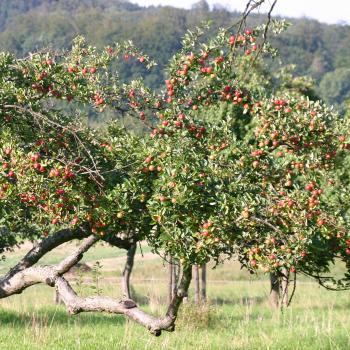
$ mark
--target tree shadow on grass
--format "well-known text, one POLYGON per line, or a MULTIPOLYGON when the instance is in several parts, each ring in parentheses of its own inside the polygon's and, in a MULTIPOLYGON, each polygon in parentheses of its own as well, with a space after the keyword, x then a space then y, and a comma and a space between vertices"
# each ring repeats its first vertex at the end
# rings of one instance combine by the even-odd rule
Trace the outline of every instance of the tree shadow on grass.
MULTIPOLYGON (((340 303, 340 302, 332 304, 329 302, 330 303, 325 303, 321 305, 313 305, 309 307, 308 308, 315 311, 317 310, 323 312, 329 310, 349 310, 350 308, 350 302, 340 303)), ((294 306, 292 301, 292 304, 290 305, 296 309, 305 310, 305 306, 301 305, 298 305, 294 306)))
POLYGON ((30 309, 26 311, 16 312, 0 308, 0 324, 2 327, 7 325, 16 328, 24 328, 29 326, 27 325, 33 325, 37 324, 43 326, 50 326, 54 324, 69 325, 79 323, 79 325, 90 325, 95 327, 113 325, 119 326, 125 324, 125 319, 123 315, 114 315, 91 313, 84 313, 77 315, 69 315, 64 309, 64 307, 45 307, 38 309, 30 309))
POLYGON ((247 297, 233 298, 229 298, 231 299, 218 297, 211 300, 212 304, 221 306, 222 305, 240 305, 244 306, 249 305, 255 305, 260 304, 268 302, 267 301, 266 297, 259 296, 255 297, 251 297, 245 296, 247 297))

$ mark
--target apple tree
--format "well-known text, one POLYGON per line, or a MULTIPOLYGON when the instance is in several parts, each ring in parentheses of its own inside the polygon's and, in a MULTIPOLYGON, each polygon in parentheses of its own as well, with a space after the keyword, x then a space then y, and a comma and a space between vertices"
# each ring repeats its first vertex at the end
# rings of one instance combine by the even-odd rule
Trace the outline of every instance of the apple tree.
MULTIPOLYGON (((349 147, 349 128, 345 119, 341 119, 327 106, 284 90, 277 95, 264 95, 243 79, 238 67, 249 70, 259 56, 272 51, 266 41, 267 24, 253 29, 242 27, 243 20, 238 27, 220 30, 216 36, 205 39, 205 30, 199 28, 185 36, 182 47, 169 64, 164 90, 160 92, 151 91, 140 80, 124 84, 109 68, 114 59, 135 59, 151 68, 153 62, 128 42, 108 47, 101 52, 85 44, 82 38, 77 38, 71 50, 63 52, 39 52, 20 60, 6 53, 0 55, 0 121, 1 125, 0 158, 2 169, 0 180, 1 227, 4 233, 4 249, 27 239, 39 239, 38 243, 0 281, 0 297, 4 298, 20 292, 34 284, 43 283, 56 288, 70 313, 101 311, 122 314, 149 329, 155 335, 174 330, 177 313, 190 284, 192 267, 212 260, 218 263, 233 257, 251 272, 279 272, 285 269, 293 273, 299 272, 319 278, 338 257, 349 266, 349 249, 348 218, 345 214, 337 171, 341 168, 349 147), (172 257, 181 267, 181 278, 164 317, 155 317, 143 311, 129 297, 119 300, 103 296, 79 297, 63 275, 81 259, 84 253, 100 239, 129 250, 137 241, 145 240, 159 256, 172 257), (101 131, 90 128, 83 121, 84 113, 113 111, 118 115, 128 113, 151 129, 146 137, 137 137, 114 122, 101 131), (61 244, 74 239, 83 239, 80 247, 57 265, 47 266, 35 265, 41 257, 61 244), (224 102, 234 106, 235 119, 229 114, 219 119, 201 118, 202 113, 224 102), (244 125, 248 122, 255 132, 237 134, 237 117, 244 125)), ((343 278, 333 281, 336 288, 349 287, 349 277, 347 273, 343 278)), ((284 25, 275 21, 270 27, 277 31, 284 25)))

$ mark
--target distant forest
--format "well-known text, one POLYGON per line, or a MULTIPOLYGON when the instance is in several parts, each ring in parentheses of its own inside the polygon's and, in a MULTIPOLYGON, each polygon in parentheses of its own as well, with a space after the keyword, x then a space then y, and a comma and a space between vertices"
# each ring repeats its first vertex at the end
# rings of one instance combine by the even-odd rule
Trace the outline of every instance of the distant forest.
MULTIPOLYGON (((61 48, 69 47, 73 38, 78 35, 84 35, 90 44, 99 47, 125 39, 131 39, 139 47, 158 62, 158 67, 145 75, 147 84, 156 88, 162 84, 164 77, 163 69, 169 59, 180 47, 180 40, 186 31, 207 20, 212 19, 213 29, 229 25, 239 16, 239 12, 230 12, 218 5, 211 9, 205 1, 200 1, 189 10, 166 7, 141 7, 124 0, 0 0, 0 51, 10 51, 21 57, 42 47, 61 48)), ((310 75, 316 82, 316 91, 321 98, 343 110, 346 102, 350 97, 350 25, 327 25, 314 20, 288 18, 292 25, 284 34, 273 40, 273 44, 278 48, 283 64, 295 64, 295 75, 310 75)), ((121 78, 129 80, 143 73, 139 64, 123 64, 121 68, 121 78)), ((262 20, 263 16, 256 15, 252 19, 257 23, 262 20)), ((276 63, 272 63, 272 68, 276 63)))

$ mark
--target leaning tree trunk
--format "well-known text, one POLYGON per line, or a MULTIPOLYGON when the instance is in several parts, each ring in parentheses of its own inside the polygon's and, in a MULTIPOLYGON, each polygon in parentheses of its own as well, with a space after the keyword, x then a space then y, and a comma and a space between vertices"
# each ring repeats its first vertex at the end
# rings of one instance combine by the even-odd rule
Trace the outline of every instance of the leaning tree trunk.
POLYGON ((169 276, 168 287, 168 302, 170 303, 172 299, 173 295, 173 277, 174 279, 173 272, 174 272, 173 265, 173 260, 171 256, 169 260, 168 271, 169 276))
POLYGON ((270 291, 269 302, 271 307, 275 309, 279 308, 280 289, 279 277, 278 276, 276 273, 270 273, 270 291))
POLYGON ((207 298, 206 283, 206 264, 203 264, 201 267, 201 301, 202 303, 206 303, 207 298))
POLYGON ((123 297, 126 298, 131 299, 130 277, 131 275, 134 263, 134 259, 136 251, 136 244, 134 244, 128 249, 127 253, 127 257, 125 265, 123 272, 122 281, 122 289, 123 297))
POLYGON ((199 271, 199 267, 198 265, 194 265, 194 300, 195 304, 199 304, 200 302, 200 288, 199 271))
POLYGON ((171 287, 172 293, 172 298, 176 295, 178 286, 179 276, 180 271, 179 270, 179 266, 176 262, 175 264, 173 259, 172 270, 173 270, 172 275, 172 289, 171 287))

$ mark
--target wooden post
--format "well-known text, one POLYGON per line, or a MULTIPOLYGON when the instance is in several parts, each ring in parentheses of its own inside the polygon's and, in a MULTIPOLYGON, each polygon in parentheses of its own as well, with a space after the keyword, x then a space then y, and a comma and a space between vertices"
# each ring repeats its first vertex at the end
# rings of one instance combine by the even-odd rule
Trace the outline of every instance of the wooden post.
POLYGON ((201 272, 201 299, 202 303, 206 303, 207 296, 206 289, 206 264, 203 264, 201 267, 202 271, 201 272))
POLYGON ((169 262, 168 271, 169 275, 168 288, 168 302, 170 303, 172 299, 173 295, 172 291, 173 283, 173 263, 172 257, 170 257, 169 262))
POLYGON ((195 304, 199 304, 200 300, 200 296, 199 273, 199 267, 198 265, 194 265, 194 300, 195 304))
POLYGON ((281 285, 281 291, 282 295, 281 300, 281 307, 287 307, 288 305, 289 297, 288 292, 289 280, 290 272, 287 268, 283 268, 282 270, 281 285))
POLYGON ((177 287, 179 276, 179 265, 173 262, 172 267, 173 267, 172 280, 172 297, 174 297, 176 295, 177 291, 177 287))

